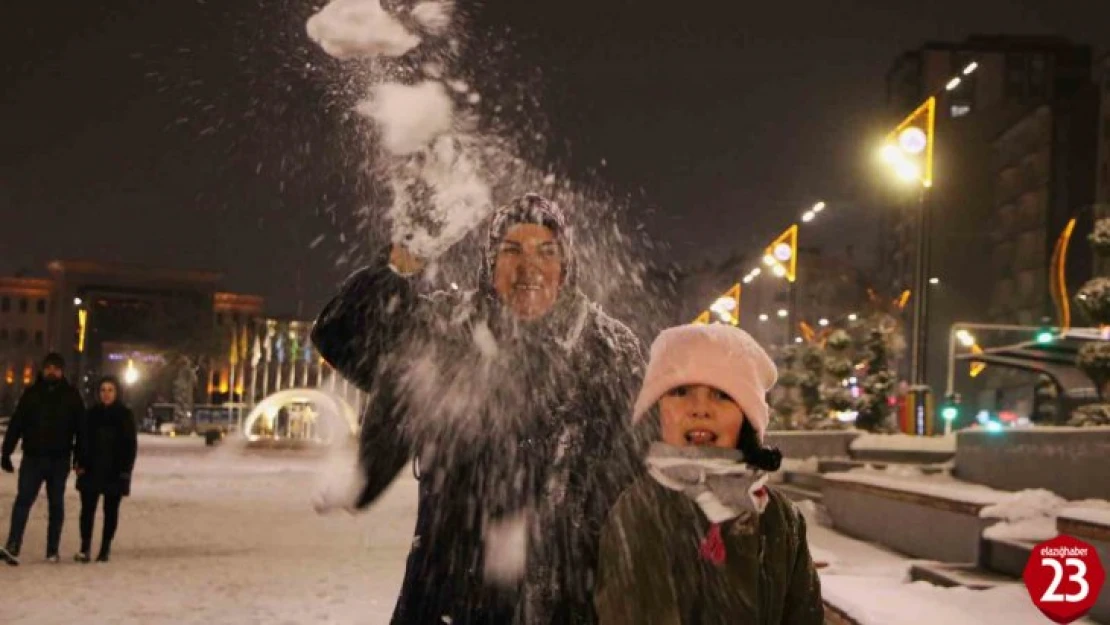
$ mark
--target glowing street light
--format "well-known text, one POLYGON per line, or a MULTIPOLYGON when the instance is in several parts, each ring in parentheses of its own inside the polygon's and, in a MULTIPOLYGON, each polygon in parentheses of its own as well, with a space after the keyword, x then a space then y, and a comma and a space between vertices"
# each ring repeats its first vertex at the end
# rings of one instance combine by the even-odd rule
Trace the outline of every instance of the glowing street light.
POLYGON ((826 318, 821 318, 818 322, 820 326, 824 327, 829 325, 829 320, 826 318))
POLYGON ((774 256, 770 254, 765 254, 762 259, 764 264, 767 266, 774 266, 776 263, 774 256))
POLYGON ((967 329, 962 329, 956 332, 956 336, 960 343, 965 347, 969 348, 976 344, 976 339, 967 329))
POLYGON ((786 276, 787 270, 781 265, 777 264, 773 267, 772 271, 775 276, 780 278, 786 276))
POLYGON ((780 318, 785 318, 789 315, 789 311, 785 309, 779 309, 777 312, 777 316, 780 318))
POLYGON ((129 359, 126 369, 123 376, 125 384, 132 385, 138 381, 140 376, 138 369, 134 365, 133 361, 129 359))
POLYGON ((906 182, 913 182, 921 179, 921 171, 919 167, 913 163, 907 160, 903 160, 895 163, 894 170, 898 178, 906 182))
POLYGON ((959 87, 961 83, 961 78, 957 76, 951 79, 946 85, 946 91, 952 91, 959 87))
POLYGON ((826 208, 826 202, 820 201, 813 206, 812 211, 815 213, 819 213, 826 208))
POLYGON ((978 63, 973 61, 966 66, 963 70, 963 75, 965 76, 969 75, 975 71, 978 67, 978 63))
POLYGON ((932 285, 937 285, 940 283, 940 279, 936 277, 932 277, 931 279, 930 277, 929 283, 932 285))
POLYGON ((794 342, 798 344, 802 343, 803 342, 803 338, 801 337, 795 337, 794 342))
POLYGON ((928 138, 926 134, 922 129, 915 126, 910 126, 901 131, 898 136, 898 144, 902 151, 912 155, 919 155, 926 149, 928 142, 928 138))
POLYGON ((855 313, 853 313, 849 315, 848 318, 850 321, 855 321, 858 319, 858 315, 855 313))
POLYGON ((803 223, 808 223, 812 221, 815 217, 815 213, 811 211, 807 211, 802 215, 802 219, 803 223))
POLYGON ((82 298, 78 297, 75 297, 73 301, 75 307, 76 306, 80 306, 84 303, 83 302, 82 298))
POLYGON ((759 315, 759 321, 764 322, 768 321, 769 317, 768 315, 764 313, 759 315))

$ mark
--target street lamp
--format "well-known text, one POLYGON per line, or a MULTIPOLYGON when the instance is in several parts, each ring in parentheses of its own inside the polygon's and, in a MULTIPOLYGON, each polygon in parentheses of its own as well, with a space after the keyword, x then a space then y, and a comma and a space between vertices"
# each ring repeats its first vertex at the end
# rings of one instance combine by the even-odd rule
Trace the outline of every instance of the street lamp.
POLYGON ((918 199, 917 245, 913 283, 914 301, 911 370, 911 384, 922 385, 926 383, 926 355, 928 339, 928 290, 925 282, 935 285, 939 283, 939 279, 929 277, 929 247, 930 243, 928 205, 926 201, 927 190, 933 185, 937 96, 956 90, 963 84, 963 78, 977 71, 977 62, 969 62, 958 75, 951 77, 944 86, 928 98, 888 134, 880 153, 882 161, 903 181, 920 185, 918 199))
POLYGON ((123 376, 125 384, 129 385, 134 385, 139 379, 140 375, 138 369, 134 365, 133 361, 129 359, 123 376))

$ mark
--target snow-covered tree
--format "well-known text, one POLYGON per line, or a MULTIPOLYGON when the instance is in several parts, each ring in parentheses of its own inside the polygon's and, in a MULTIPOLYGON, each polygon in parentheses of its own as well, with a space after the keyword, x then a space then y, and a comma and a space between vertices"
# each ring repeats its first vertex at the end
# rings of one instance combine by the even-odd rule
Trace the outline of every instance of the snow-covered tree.
MULTIPOLYGON (((853 398, 845 383, 853 371, 852 346, 852 341, 847 332, 838 329, 831 334, 825 343, 824 366, 824 375, 821 392, 822 401, 827 410, 839 412, 850 410, 853 406, 853 398)), ((820 415, 810 415, 816 418, 827 418, 826 414, 820 415)))
MULTIPOLYGON (((1082 346, 1079 351, 1076 364, 1080 370, 1087 374, 1095 385, 1099 399, 1103 402, 1107 401, 1107 384, 1110 380, 1110 341, 1093 341, 1082 346)), ((1077 305, 1085 314, 1092 324, 1102 327, 1110 326, 1110 278, 1103 276, 1097 276, 1086 282, 1076 295, 1077 305)), ((1110 424, 1110 403, 1099 403, 1094 405, 1084 406, 1073 412, 1069 424, 1081 426, 1110 424)), ((1104 261, 1110 257, 1110 219, 1103 218, 1096 221, 1093 231, 1088 238, 1095 253, 1104 261)))
POLYGON ((822 415, 826 414, 826 408, 822 400, 821 392, 824 375, 824 368, 825 360, 822 347, 815 345, 806 345, 801 351, 800 361, 801 367, 799 385, 799 389, 804 412, 807 420, 812 421, 815 415, 822 415))
POLYGON ((797 427, 796 414, 799 407, 799 403, 796 398, 798 387, 801 381, 797 368, 800 355, 797 348, 791 345, 781 350, 779 368, 780 373, 777 386, 771 398, 771 425, 773 429, 793 430, 797 427))
POLYGON ((864 343, 864 372, 861 384, 862 394, 856 404, 857 415, 856 427, 870 432, 888 430, 891 411, 890 398, 894 393, 897 377, 890 367, 888 355, 888 339, 879 327, 875 326, 870 329, 864 343))

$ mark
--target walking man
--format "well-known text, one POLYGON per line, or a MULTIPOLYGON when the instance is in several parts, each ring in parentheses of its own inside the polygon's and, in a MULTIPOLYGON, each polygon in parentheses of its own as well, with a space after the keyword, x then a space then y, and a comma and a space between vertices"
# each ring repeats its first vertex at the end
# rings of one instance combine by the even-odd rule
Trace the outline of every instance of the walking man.
POLYGON ((79 392, 63 378, 64 360, 58 353, 50 353, 44 359, 37 381, 23 393, 13 414, 0 451, 0 469, 8 473, 15 471, 11 456, 21 438, 23 454, 19 469, 17 494, 12 511, 10 531, 5 546, 0 549, 0 559, 13 566, 18 565, 23 536, 30 511, 44 482, 46 486, 49 508, 46 559, 51 562, 58 562, 59 545, 64 519, 64 492, 73 457, 79 424, 84 414, 84 406, 79 392))

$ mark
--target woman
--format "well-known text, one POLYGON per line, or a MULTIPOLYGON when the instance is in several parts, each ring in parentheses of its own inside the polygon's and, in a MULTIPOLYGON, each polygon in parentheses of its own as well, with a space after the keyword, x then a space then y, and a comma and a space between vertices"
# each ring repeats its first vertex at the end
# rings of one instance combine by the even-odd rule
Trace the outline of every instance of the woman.
POLYGON ((97 562, 106 562, 110 559, 111 545, 117 528, 119 509, 122 497, 129 496, 131 475, 137 452, 137 432, 132 412, 121 401, 118 381, 110 376, 102 379, 98 386, 98 401, 87 413, 79 434, 77 462, 77 487, 81 494, 81 512, 80 517, 81 549, 74 559, 86 563, 90 561, 92 531, 98 500, 103 496, 104 506, 103 534, 97 562))
POLYGON ((479 291, 421 294, 419 275, 426 263, 401 245, 352 277, 316 321, 312 339, 325 360, 372 395, 361 431, 361 459, 365 482, 357 501, 335 501, 336 506, 366 507, 381 495, 412 456, 418 459, 419 501, 415 535, 392 625, 593 624, 592 585, 599 531, 609 508, 636 470, 626 418, 643 364, 639 344, 632 332, 588 301, 577 285, 572 231, 558 205, 531 193, 495 212, 480 268, 479 291))

